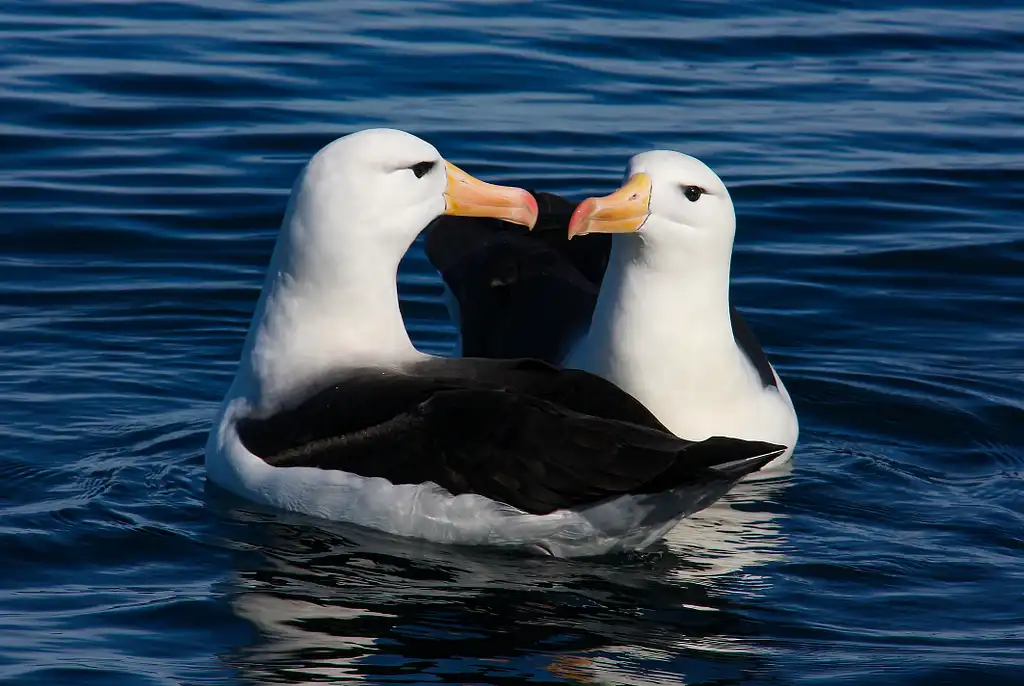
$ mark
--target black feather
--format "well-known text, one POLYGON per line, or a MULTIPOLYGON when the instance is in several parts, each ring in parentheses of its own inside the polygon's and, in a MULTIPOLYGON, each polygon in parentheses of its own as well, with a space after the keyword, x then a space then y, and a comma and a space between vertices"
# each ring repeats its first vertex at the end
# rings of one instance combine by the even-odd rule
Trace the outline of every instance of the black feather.
MULTIPOLYGON (((533 192, 541 214, 533 231, 495 219, 442 216, 426 229, 425 252, 436 268, 459 304, 463 356, 510 359, 532 357, 559 364, 575 340, 588 329, 611 251, 612 235, 595 233, 568 241, 568 222, 577 204, 553 194, 533 192)), ((769 361, 752 330, 735 307, 729 307, 735 342, 754 366, 764 387, 777 386, 769 361)))
POLYGON ((729 438, 692 442, 673 436, 633 397, 597 376, 570 370, 559 370, 538 361, 435 358, 397 370, 369 368, 347 372, 329 386, 269 416, 244 418, 238 424, 239 435, 246 448, 275 467, 314 467, 384 478, 396 484, 433 482, 454 494, 477 493, 536 515, 589 504, 624 494, 658 493, 688 486, 721 486, 720 493, 741 477, 759 469, 786 449, 773 444, 729 438))

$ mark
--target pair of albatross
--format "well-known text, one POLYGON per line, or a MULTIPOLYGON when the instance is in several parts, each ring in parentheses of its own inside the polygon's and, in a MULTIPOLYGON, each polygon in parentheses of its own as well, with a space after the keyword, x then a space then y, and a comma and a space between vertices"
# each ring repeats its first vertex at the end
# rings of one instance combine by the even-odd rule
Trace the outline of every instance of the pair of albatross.
POLYGON ((573 205, 555 196, 483 183, 442 158, 433 146, 405 132, 373 128, 340 138, 313 155, 295 183, 235 377, 209 436, 205 454, 209 479, 228 490, 261 504, 439 542, 519 547, 565 557, 644 548, 660 538, 682 518, 713 503, 745 476, 790 457, 797 433, 796 417, 784 386, 728 302, 728 271, 734 223, 728 192, 709 168, 679 153, 653 152, 632 158, 625 186, 611 195, 573 205), (437 358, 415 350, 404 327, 397 295, 397 266, 410 245, 429 224, 428 253, 456 298, 464 355, 470 341, 489 340, 473 327, 515 328, 508 345, 477 345, 480 356, 437 358), (548 330, 535 314, 516 315, 523 302, 543 308, 545 284, 564 317, 548 330), (614 232, 611 245, 577 253, 566 249, 568 236, 614 232), (544 354, 515 354, 531 333, 554 343, 544 354), (541 218, 536 237, 508 230, 510 224, 533 228, 541 218), (503 279, 495 267, 512 265, 518 276, 503 279), (551 239, 560 224, 561 241, 551 239))

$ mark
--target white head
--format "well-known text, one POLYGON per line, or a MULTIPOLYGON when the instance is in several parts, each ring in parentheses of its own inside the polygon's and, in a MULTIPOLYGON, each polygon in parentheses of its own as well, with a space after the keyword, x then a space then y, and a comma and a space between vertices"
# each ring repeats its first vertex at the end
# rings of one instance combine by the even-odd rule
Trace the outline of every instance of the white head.
POLYGON ((349 135, 330 143, 312 157, 296 181, 246 343, 237 383, 240 391, 267 403, 291 389, 347 364, 376 364, 415 354, 400 313, 396 282, 399 262, 418 234, 440 214, 499 218, 531 227, 537 220, 536 199, 523 189, 485 184, 443 159, 433 145, 400 130, 370 129, 349 135))
POLYGON ((731 254, 736 222, 731 198, 723 182, 707 165, 697 159, 675 151, 655 150, 636 155, 629 162, 622 187, 608 196, 587 198, 576 208, 569 226, 569 237, 591 233, 627 233, 639 240, 645 248, 672 253, 685 260, 706 259, 715 261, 728 260, 731 254))
POLYGON ((419 233, 440 214, 494 217, 530 226, 536 221, 537 207, 534 198, 521 189, 491 185, 478 180, 443 159, 434 146, 406 132, 390 129, 368 129, 338 139, 327 145, 312 157, 296 182, 284 226, 294 251, 304 247, 317 253, 310 258, 337 257, 336 251, 370 251, 373 257, 393 256, 395 266, 419 233))

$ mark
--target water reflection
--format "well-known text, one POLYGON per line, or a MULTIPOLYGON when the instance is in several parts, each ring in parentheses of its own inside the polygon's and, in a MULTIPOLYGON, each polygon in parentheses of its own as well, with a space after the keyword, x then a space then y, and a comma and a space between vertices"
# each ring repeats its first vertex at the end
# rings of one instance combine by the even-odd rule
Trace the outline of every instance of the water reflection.
POLYGON ((673 572, 683 579, 712 578, 735 572, 744 572, 742 582, 744 591, 755 594, 767 580, 759 568, 770 562, 784 560, 786 540, 781 526, 786 516, 772 507, 788 482, 793 466, 789 463, 767 477, 751 478, 739 484, 723 498, 712 506, 687 518, 666 535, 665 543, 685 565, 673 572))
POLYGON ((761 624, 745 610, 768 582, 757 568, 786 555, 780 519, 769 506, 788 478, 742 484, 716 506, 682 523, 660 544, 646 553, 593 560, 557 560, 484 549, 445 547, 233 503, 220 510, 251 552, 239 553, 240 568, 228 591, 234 613, 257 628, 261 639, 224 659, 250 683, 306 684, 354 680, 464 681, 647 684, 679 683, 679 674, 687 675, 687 683, 729 683, 772 670, 771 658, 756 644, 761 624))

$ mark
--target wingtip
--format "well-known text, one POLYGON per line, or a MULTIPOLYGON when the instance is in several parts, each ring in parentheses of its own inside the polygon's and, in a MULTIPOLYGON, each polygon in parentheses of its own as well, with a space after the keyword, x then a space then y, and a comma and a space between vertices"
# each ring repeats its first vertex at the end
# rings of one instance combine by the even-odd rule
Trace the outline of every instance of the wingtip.
POLYGON ((714 465, 709 469, 726 478, 735 479, 742 478, 750 474, 757 472, 782 455, 788 450, 786 446, 764 442, 757 442, 762 446, 757 454, 739 459, 714 465))

